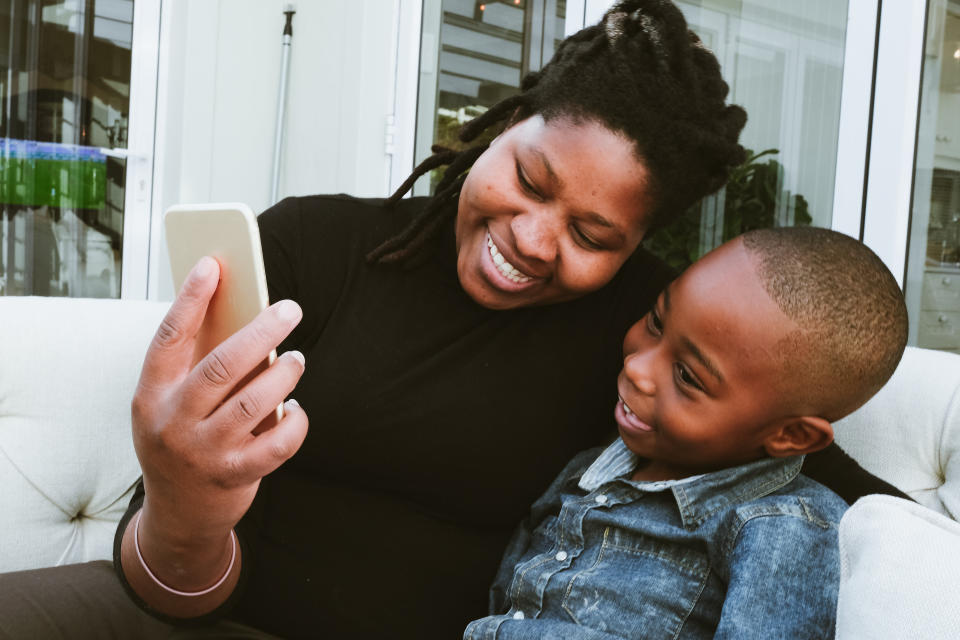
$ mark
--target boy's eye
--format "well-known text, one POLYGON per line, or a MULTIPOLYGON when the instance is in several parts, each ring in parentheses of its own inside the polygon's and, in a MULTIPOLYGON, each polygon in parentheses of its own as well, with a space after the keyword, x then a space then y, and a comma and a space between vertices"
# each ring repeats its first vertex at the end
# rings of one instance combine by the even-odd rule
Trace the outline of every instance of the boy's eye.
POLYGON ((647 325, 650 332, 655 335, 660 335, 663 330, 662 322, 656 309, 652 309, 647 316, 647 325))
POLYGON ((702 390, 702 388, 697 380, 683 363, 675 363, 675 370, 677 379, 684 385, 698 390, 702 390))

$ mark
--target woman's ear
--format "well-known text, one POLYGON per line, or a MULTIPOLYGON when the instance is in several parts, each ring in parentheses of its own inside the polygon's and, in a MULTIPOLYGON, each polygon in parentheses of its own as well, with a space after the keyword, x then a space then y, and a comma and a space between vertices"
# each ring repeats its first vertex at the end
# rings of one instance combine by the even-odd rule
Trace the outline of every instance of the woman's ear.
POLYGON ((783 457, 811 453, 821 450, 831 444, 833 440, 833 430, 830 422, 822 418, 805 416, 787 418, 777 425, 766 437, 763 442, 763 448, 770 457, 783 457))

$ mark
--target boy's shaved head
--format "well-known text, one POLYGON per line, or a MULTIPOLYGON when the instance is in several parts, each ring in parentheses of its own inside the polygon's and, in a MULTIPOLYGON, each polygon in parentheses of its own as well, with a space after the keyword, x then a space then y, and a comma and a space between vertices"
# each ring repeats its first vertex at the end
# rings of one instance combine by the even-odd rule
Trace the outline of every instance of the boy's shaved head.
POLYGON ((897 366, 906 344, 908 325, 907 313, 902 293, 893 276, 879 258, 863 244, 841 233, 819 228, 802 227, 765 229, 748 232, 738 238, 753 260, 763 287, 784 313, 800 327, 781 342, 779 356, 784 364, 786 377, 795 381, 796 399, 815 414, 834 422, 855 410, 885 384, 897 366))

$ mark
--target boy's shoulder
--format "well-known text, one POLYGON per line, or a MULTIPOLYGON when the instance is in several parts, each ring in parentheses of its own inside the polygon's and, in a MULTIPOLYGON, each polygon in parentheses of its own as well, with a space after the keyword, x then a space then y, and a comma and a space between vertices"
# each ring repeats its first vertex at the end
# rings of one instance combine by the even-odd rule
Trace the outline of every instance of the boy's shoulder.
POLYGON ((792 480, 775 491, 763 496, 735 505, 726 516, 734 520, 733 524, 741 526, 756 518, 789 518, 805 522, 824 529, 836 529, 849 506, 841 497, 823 485, 800 473, 792 480))

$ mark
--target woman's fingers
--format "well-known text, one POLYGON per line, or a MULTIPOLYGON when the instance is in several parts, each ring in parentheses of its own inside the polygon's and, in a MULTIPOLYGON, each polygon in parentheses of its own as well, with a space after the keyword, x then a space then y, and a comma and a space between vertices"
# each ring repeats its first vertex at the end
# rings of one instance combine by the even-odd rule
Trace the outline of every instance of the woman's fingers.
MULTIPOLYGON (((268 357, 269 353, 291 332, 303 316, 299 305, 290 300, 283 300, 265 309, 249 324, 230 337, 208 354, 194 367, 183 383, 181 408, 185 413, 202 419, 214 412, 249 373, 268 357)), ((248 402, 260 400, 251 397, 248 402)))
POLYGON ((150 389, 162 387, 178 379, 189 370, 192 361, 195 337, 203 320, 210 301, 216 289, 219 278, 219 265, 213 258, 204 257, 193 267, 179 293, 157 330, 146 354, 140 380, 140 386, 150 389))
POLYGON ((254 431, 294 389, 304 370, 304 358, 300 352, 292 351, 283 354, 267 369, 233 393, 204 423, 204 428, 216 432, 217 441, 242 443, 249 439, 254 431))
POLYGON ((247 444, 237 451, 233 466, 238 474, 238 480, 255 481, 270 473, 295 454, 302 444, 306 436, 308 428, 308 419, 306 413, 294 402, 288 401, 284 406, 284 418, 274 427, 252 438, 247 444))

